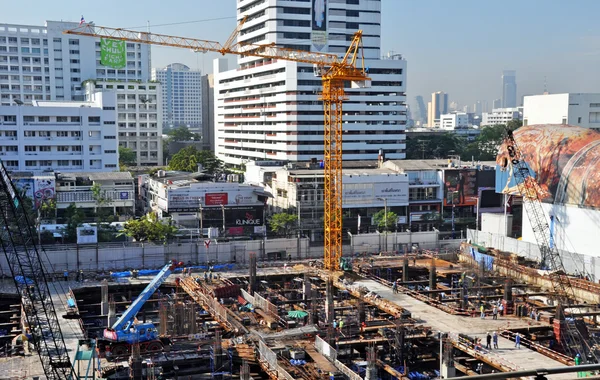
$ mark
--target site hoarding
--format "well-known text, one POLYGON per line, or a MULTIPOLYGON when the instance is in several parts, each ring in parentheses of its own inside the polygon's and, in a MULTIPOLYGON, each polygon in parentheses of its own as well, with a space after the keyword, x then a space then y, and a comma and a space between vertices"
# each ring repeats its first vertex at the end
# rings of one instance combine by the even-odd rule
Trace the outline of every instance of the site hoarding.
POLYGON ((378 176, 369 176, 365 177, 361 176, 346 176, 343 181, 343 207, 347 208, 356 207, 370 207, 374 205, 381 206, 384 198, 389 206, 401 206, 408 205, 409 201, 408 176, 395 176, 380 175, 378 176))
MULTIPOLYGON (((600 208, 600 137, 600 133, 595 130, 567 125, 534 125, 520 128, 514 132, 514 137, 521 154, 521 159, 529 168, 532 180, 527 186, 535 186, 544 202, 573 205, 589 208, 600 208)), ((513 174, 513 166, 505 142, 500 146, 496 161, 497 165, 496 176, 496 192, 513 195, 521 195, 513 174)))
POLYGON ((444 171, 444 206, 473 206, 477 204, 477 169, 448 169, 444 171))

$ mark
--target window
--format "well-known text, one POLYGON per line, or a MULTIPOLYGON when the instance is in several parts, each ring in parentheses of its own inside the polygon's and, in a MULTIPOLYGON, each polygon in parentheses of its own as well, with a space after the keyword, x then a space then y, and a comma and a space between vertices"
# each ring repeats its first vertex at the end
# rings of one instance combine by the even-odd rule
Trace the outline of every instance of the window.
POLYGON ((115 107, 104 106, 103 109, 104 110, 115 110, 115 107))
POLYGON ((69 166, 69 160, 58 160, 57 163, 58 166, 69 166))
POLYGON ((589 122, 592 123, 600 123, 600 112, 590 112, 589 115, 589 122))
POLYGON ((19 164, 18 161, 12 160, 8 161, 4 161, 5 165, 8 166, 14 167, 18 167, 19 164))
POLYGON ((600 107, 600 103, 590 103, 590 108, 595 108, 600 107))
POLYGON ((104 150, 104 153, 107 154, 115 154, 116 152, 116 150, 104 150))
POLYGON ((24 131, 24 136, 27 137, 34 137, 36 136, 36 132, 34 131, 24 131))
POLYGON ((58 146, 57 149, 58 152, 65 152, 69 151, 69 147, 67 146, 58 146))
POLYGON ((51 151, 51 147, 49 146, 41 146, 39 147, 40 152, 49 152, 51 151))
POLYGON ((25 166, 28 167, 37 166, 37 161, 35 160, 26 160, 25 162, 25 166))
POLYGON ((100 117, 98 116, 92 116, 88 117, 88 123, 100 123, 100 117))
POLYGON ((25 151, 28 152, 33 152, 37 151, 37 147, 35 146, 25 146, 25 151))
POLYGON ((38 118, 38 122, 50 122, 50 118, 47 116, 39 116, 38 118))
POLYGON ((70 63, 74 64, 78 64, 80 63, 79 59, 72 59, 71 58, 70 63))
POLYGON ((52 161, 50 160, 40 160, 39 163, 40 166, 49 167, 53 166, 52 165, 52 161))
POLYGON ((82 147, 80 146, 71 146, 71 151, 80 152, 82 151, 82 147))
POLYGON ((5 148, 6 152, 18 152, 18 147, 16 146, 6 146, 5 148))
POLYGON ((72 160, 72 165, 77 166, 81 166, 82 164, 82 160, 72 160))
POLYGON ((104 136, 104 139, 116 139, 116 136, 112 135, 114 136, 104 136))
POLYGON ((77 116, 72 116, 71 118, 71 122, 81 123, 79 122, 81 122, 81 118, 77 116))
POLYGON ((56 119, 57 123, 64 123, 68 122, 68 117, 64 116, 57 116, 56 119))
POLYGON ((106 125, 115 125, 115 121, 104 121, 103 124, 106 125))
POLYGON ((71 137, 81 137, 81 132, 79 131, 71 131, 71 137))
POLYGON ((33 116, 24 116, 23 119, 24 122, 27 123, 33 122, 35 121, 35 117, 33 116))
POLYGON ((57 137, 68 137, 68 132, 66 131, 57 131, 57 137))
POLYGON ((50 137, 50 131, 39 131, 39 136, 42 137, 50 137))
POLYGON ((105 168, 116 168, 116 164, 105 164, 105 168))

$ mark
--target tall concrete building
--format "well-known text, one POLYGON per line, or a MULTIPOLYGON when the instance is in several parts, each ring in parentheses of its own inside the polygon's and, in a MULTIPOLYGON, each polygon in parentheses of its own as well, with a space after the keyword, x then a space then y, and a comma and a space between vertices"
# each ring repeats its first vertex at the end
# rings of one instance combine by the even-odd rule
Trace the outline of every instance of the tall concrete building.
POLYGON ((502 108, 502 100, 500 99, 495 99, 494 101, 493 99, 492 107, 493 109, 497 109, 502 108))
POLYGON ((215 124, 214 117, 214 74, 208 74, 201 77, 202 95, 202 128, 201 132, 202 138, 202 146, 204 150, 209 150, 215 152, 214 139, 215 124))
POLYGON ((473 113, 475 113, 477 115, 482 115, 483 110, 482 103, 481 101, 476 101, 473 107, 473 113))
POLYGON ((427 121, 427 109, 425 105, 423 97, 420 95, 416 97, 416 101, 417 109, 414 115, 414 118, 422 122, 423 123, 427 121))
POLYGON ((29 171, 118 171, 117 133, 116 128, 116 98, 114 93, 103 93, 88 102, 71 101, 67 102, 57 101, 50 102, 33 100, 33 106, 16 105, 0 106, 0 157, 8 170, 29 171))
POLYGON ((126 43, 126 64, 122 69, 115 69, 101 65, 100 40, 89 37, 63 34, 64 30, 77 28, 79 24, 74 22, 47 21, 45 25, 39 26, 8 24, 0 24, 0 105, 11 105, 15 98, 29 104, 34 100, 84 100, 83 81, 90 79, 99 79, 130 81, 148 81, 150 77, 150 48, 146 44, 126 43))
MULTIPOLYGON (((347 88, 348 99, 344 104, 343 160, 369 160, 377 158, 380 150, 389 158, 400 159, 405 158, 406 98, 406 62, 400 55, 390 54, 383 58, 380 53, 381 37, 381 0, 334 1, 238 0, 237 5, 237 18, 248 17, 238 37, 238 42, 267 44, 272 43, 292 49, 334 53, 342 56, 349 46, 355 31, 362 28, 365 63, 372 81, 371 88, 355 89, 347 88)), ((321 78, 315 76, 312 65, 247 56, 238 57, 238 67, 229 67, 226 59, 219 59, 214 62, 215 88, 215 149, 217 156, 227 163, 238 165, 251 160, 305 161, 323 158, 323 106, 318 96, 322 88, 321 78)))
POLYGON ((428 104, 428 127, 439 127, 440 115, 448 113, 448 94, 440 91, 431 94, 431 100, 428 104))
POLYGON ((160 83, 153 83, 117 82, 97 80, 98 81, 87 81, 85 87, 87 99, 92 100, 101 93, 116 93, 116 102, 118 142, 119 147, 131 148, 136 154, 137 166, 158 166, 163 165, 162 134, 162 110, 160 105, 162 104, 160 83))
POLYGON ((190 128, 199 128, 202 123, 202 99, 201 72, 196 70, 192 70, 187 66, 180 63, 173 63, 161 69, 152 68, 152 80, 160 82, 162 90, 163 128, 171 127, 186 126, 190 128))
POLYGON ((512 70, 504 70, 502 77, 502 108, 513 108, 517 106, 517 92, 516 75, 516 71, 512 70))

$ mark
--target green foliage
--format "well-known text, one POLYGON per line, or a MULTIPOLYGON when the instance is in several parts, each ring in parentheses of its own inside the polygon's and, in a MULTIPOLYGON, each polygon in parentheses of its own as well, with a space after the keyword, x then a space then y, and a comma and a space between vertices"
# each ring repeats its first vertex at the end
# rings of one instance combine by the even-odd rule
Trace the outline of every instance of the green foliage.
POLYGON ((223 162, 216 157, 214 155, 211 151, 205 150, 198 150, 193 146, 188 146, 172 156, 168 166, 169 170, 175 170, 193 172, 197 171, 197 165, 202 164, 205 171, 209 174, 213 175, 223 171, 223 162))
POLYGON ((39 208, 41 218, 44 219, 55 219, 56 217, 56 203, 55 199, 47 199, 42 202, 42 203, 39 208))
POLYGON ((373 215, 374 222, 380 232, 385 230, 390 231, 395 230, 397 225, 398 215, 394 212, 388 210, 387 215, 387 219, 386 216, 385 210, 381 210, 373 215))
POLYGON ((177 232, 177 228, 169 223, 165 223, 158 220, 156 213, 150 213, 139 219, 134 219, 125 223, 122 234, 141 242, 146 241, 162 241, 174 236, 177 232))
POLYGON ((443 134, 429 135, 411 138, 407 140, 407 147, 406 149, 407 159, 423 159, 446 158, 450 155, 459 154, 463 148, 465 143, 463 139, 456 135, 451 133, 445 133, 443 134))
POLYGON ((51 244, 55 242, 53 233, 47 230, 45 230, 41 232, 40 235, 41 244, 51 244))
POLYGON ((119 165, 122 166, 131 166, 136 164, 137 163, 137 159, 136 152, 129 148, 120 146, 118 150, 119 154, 119 165))
POLYGON ((65 212, 66 224, 65 228, 64 235, 65 242, 74 243, 77 241, 77 227, 81 226, 84 220, 85 216, 82 210, 78 209, 74 203, 72 203, 66 208, 65 212))
POLYGON ((297 225, 297 216, 294 214, 283 213, 274 214, 268 221, 271 231, 284 236, 288 237, 297 225))
POLYGON ((173 141, 200 141, 201 137, 199 134, 191 132, 186 126, 179 126, 168 131, 167 134, 173 141))

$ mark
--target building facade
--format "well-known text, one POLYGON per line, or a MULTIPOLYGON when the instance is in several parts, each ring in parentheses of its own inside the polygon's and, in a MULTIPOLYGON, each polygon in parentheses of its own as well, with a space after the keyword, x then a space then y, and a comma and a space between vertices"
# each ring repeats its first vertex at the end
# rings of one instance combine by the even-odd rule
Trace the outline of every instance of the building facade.
POLYGON ((428 103, 428 127, 439 127, 439 121, 441 114, 448 114, 448 94, 439 91, 431 94, 431 102, 428 103))
POLYGON ((528 96, 524 97, 523 118, 523 125, 548 124, 565 124, 600 130, 600 93, 565 93, 563 94, 555 94, 528 96))
POLYGON ((516 71, 512 70, 504 70, 502 77, 502 108, 513 108, 517 107, 517 92, 516 75, 516 71))
POLYGON ((137 160, 137 166, 159 166, 163 164, 162 136, 162 111, 161 106, 162 100, 161 87, 160 83, 150 82, 118 82, 99 80, 92 80, 85 83, 87 99, 93 99, 99 94, 116 93, 117 128, 119 146, 129 148, 136 152, 137 160))
MULTIPOLYGON (((344 104, 344 122, 343 151, 345 160, 376 159, 381 149, 388 157, 405 158, 406 90, 406 61, 399 55, 391 54, 382 59, 380 54, 381 34, 381 2, 377 0, 363 0, 355 2, 323 2, 324 8, 316 7, 313 1, 304 2, 280 0, 242 0, 237 2, 237 18, 248 17, 238 37, 238 42, 269 44, 295 49, 325 52, 343 55, 349 46, 355 31, 362 28, 365 60, 372 82, 369 89, 347 89, 348 100, 344 104)), ((312 65, 284 61, 244 56, 238 58, 238 65, 235 69, 228 67, 226 59, 217 59, 214 64, 215 84, 215 150, 218 157, 227 163, 239 165, 251 160, 266 160, 306 161, 323 158, 323 106, 318 94, 322 91, 322 80, 315 75, 312 65)))
POLYGON ((214 74, 208 74, 201 77, 202 96, 202 127, 201 131, 202 141, 203 150, 209 150, 214 153, 215 151, 215 131, 214 108, 214 74))
POLYGON ((0 156, 7 169, 23 171, 45 170, 74 171, 118 171, 118 158, 116 116, 116 94, 101 94, 88 102, 50 102, 33 100, 33 106, 22 105, 0 106, 0 156))
POLYGON ((469 114, 462 112, 456 112, 448 114, 442 114, 440 117, 440 128, 446 130, 450 130, 465 129, 469 128, 469 114))
POLYGON ((15 98, 29 104, 34 100, 84 100, 83 81, 97 78, 128 81, 133 80, 148 81, 150 72, 150 48, 146 44, 126 43, 126 66, 121 69, 115 69, 101 65, 100 40, 91 37, 63 34, 64 30, 78 28, 79 22, 66 22, 48 21, 42 26, 0 24, 0 105, 12 105, 15 98))
POLYGON ((152 80, 157 81, 161 83, 163 117, 162 126, 171 128, 181 126, 186 126, 189 128, 197 128, 201 126, 202 122, 202 99, 201 72, 196 70, 192 70, 187 66, 180 63, 173 63, 161 69, 152 68, 152 80))
POLYGON ((483 126, 499 124, 505 124, 513 120, 523 120, 523 107, 518 107, 514 108, 503 108, 493 109, 492 112, 487 113, 483 113, 482 118, 481 125, 483 126))

